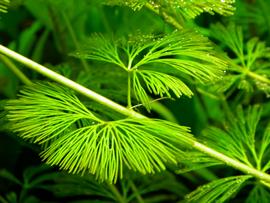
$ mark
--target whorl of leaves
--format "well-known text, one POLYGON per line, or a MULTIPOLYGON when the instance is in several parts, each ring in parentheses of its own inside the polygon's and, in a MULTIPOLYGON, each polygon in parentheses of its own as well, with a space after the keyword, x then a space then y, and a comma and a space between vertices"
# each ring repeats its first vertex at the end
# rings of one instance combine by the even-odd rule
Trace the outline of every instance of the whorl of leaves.
POLYGON ((23 138, 30 140, 43 146, 43 151, 41 155, 45 161, 51 165, 58 165, 59 167, 72 173, 89 173, 94 174, 99 181, 116 182, 118 177, 123 178, 123 172, 125 168, 145 174, 165 170, 167 164, 176 164, 178 158, 183 155, 182 147, 187 147, 187 140, 193 139, 186 128, 167 121, 151 119, 133 119, 129 118, 113 121, 106 121, 99 118, 82 104, 79 99, 70 91, 60 86, 49 83, 43 84, 38 83, 24 88, 21 92, 19 99, 11 101, 7 104, 8 118, 12 123, 11 128, 23 138))
POLYGON ((127 39, 112 39, 99 34, 94 35, 73 55, 80 58, 95 60, 112 64, 123 69, 133 76, 133 83, 131 88, 136 99, 145 105, 148 111, 150 107, 147 92, 162 97, 173 97, 173 93, 177 97, 184 95, 191 97, 192 93, 188 86, 182 80, 193 82, 193 79, 202 83, 206 83, 217 80, 222 77, 227 66, 227 62, 220 58, 213 48, 212 44, 208 39, 193 31, 187 30, 181 31, 176 31, 170 34, 164 36, 142 35, 144 34, 132 35, 127 39))

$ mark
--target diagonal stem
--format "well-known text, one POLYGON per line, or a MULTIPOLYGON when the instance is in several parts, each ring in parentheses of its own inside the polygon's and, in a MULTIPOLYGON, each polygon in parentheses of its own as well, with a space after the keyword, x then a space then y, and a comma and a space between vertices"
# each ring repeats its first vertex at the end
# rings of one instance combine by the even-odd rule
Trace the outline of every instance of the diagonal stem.
POLYGON ((53 80, 74 90, 91 99, 120 113, 127 116, 131 117, 142 118, 146 118, 146 117, 136 112, 131 109, 128 109, 97 93, 89 89, 88 89, 81 85, 57 73, 33 61, 7 48, 1 45, 0 46, 0 53, 1 53, 23 64, 27 67, 53 80))
POLYGON ((0 54, 0 59, 4 65, 5 64, 21 81, 26 85, 30 85, 32 83, 30 79, 12 62, 13 61, 9 61, 11 60, 5 56, 0 54))
MULTIPOLYGON (((70 35, 73 43, 76 49, 78 50, 80 47, 79 48, 79 43, 76 35, 70 21, 67 16, 65 12, 62 12, 62 15, 67 28, 70 35)), ((87 62, 83 59, 79 59, 81 60, 81 63, 83 67, 85 70, 86 71, 90 70, 89 69, 87 62)))
MULTIPOLYGON (((0 54, 3 54, 23 64, 29 68, 38 72, 45 76, 76 91, 97 102, 122 114, 132 118, 141 119, 146 119, 147 117, 130 109, 124 107, 89 89, 88 89, 81 85, 39 64, 11 50, 1 45, 0 46, 0 54)), ((199 142, 192 139, 187 140, 193 148, 218 160, 228 165, 245 173, 253 176, 258 179, 262 181, 270 184, 270 175, 258 170, 230 157, 223 154, 199 142)))

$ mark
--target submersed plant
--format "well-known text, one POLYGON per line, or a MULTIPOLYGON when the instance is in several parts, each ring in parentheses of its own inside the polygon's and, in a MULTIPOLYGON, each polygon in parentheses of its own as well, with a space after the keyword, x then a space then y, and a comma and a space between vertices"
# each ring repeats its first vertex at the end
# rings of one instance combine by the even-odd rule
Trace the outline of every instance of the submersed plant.
MULTIPOLYGON (((93 1, 81 0, 79 6, 77 1, 28 0, 24 2, 0 1, 1 12, 21 6, 29 12, 34 20, 29 28, 21 33, 18 38, 6 46, 0 45, 0 58, 3 68, 12 72, 25 85, 21 86, 16 82, 15 89, 7 91, 0 117, 4 127, 2 131, 24 139, 23 143, 35 143, 29 147, 37 149, 43 162, 50 166, 55 166, 60 172, 51 171, 46 167, 26 168, 23 182, 7 170, 0 171, 0 178, 9 180, 23 188, 21 192, 8 193, 0 197, 3 202, 15 201, 24 202, 29 201, 29 196, 36 187, 51 193, 54 198, 81 198, 86 201, 114 202, 224 202, 232 200, 246 202, 267 202, 269 197, 270 177, 268 173, 270 165, 269 104, 268 98, 270 83, 269 54, 268 41, 263 42, 258 39, 261 33, 245 36, 244 33, 257 24, 242 23, 241 28, 238 24, 238 7, 233 0, 168 0, 130 0, 126 1, 114 0, 93 1), (177 117, 184 118, 190 116, 180 112, 195 112, 192 125, 195 129, 184 126, 177 117), (190 101, 187 111, 183 107, 178 114, 172 105, 179 105, 178 98, 190 101), (50 53, 46 53, 46 48, 62 57, 55 59, 50 69, 40 64, 50 63, 50 53), (201 21, 214 19, 217 14, 221 22, 204 27, 201 21), (26 74, 19 68, 19 63, 32 70, 26 74), (17 92, 18 87, 19 91, 15 99, 10 95, 17 92), (29 175, 31 170, 37 172, 29 175), (75 187, 79 188, 69 193, 75 187)), ((248 14, 248 3, 243 1, 241 5, 247 6, 247 10, 240 12, 248 14)), ((261 6, 260 1, 253 6, 261 6)), ((14 11, 8 15, 17 15, 14 11)))

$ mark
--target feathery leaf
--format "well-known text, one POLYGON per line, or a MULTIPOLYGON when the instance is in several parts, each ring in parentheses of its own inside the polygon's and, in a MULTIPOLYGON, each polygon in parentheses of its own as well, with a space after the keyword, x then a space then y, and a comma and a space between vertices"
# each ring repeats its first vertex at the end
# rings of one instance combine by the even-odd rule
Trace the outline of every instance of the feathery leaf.
POLYGON ((268 203, 270 198, 270 193, 269 189, 268 189, 260 184, 259 184, 255 186, 249 194, 247 199, 246 202, 247 203, 268 203))
POLYGON ((11 101, 7 104, 8 118, 12 123, 12 127, 15 132, 18 132, 21 137, 43 145, 44 150, 41 154, 44 160, 51 165, 58 165, 59 167, 72 173, 89 173, 93 174, 101 181, 116 182, 118 177, 122 178, 124 169, 125 168, 145 174, 165 170, 167 164, 176 164, 179 157, 184 156, 184 152, 180 150, 189 146, 187 140, 193 139, 188 132, 188 128, 166 121, 151 119, 133 119, 129 118, 113 121, 106 121, 96 117, 90 110, 86 108, 72 92, 59 86, 48 83, 46 84, 34 84, 27 87, 22 91, 19 99, 11 101))
POLYGON ((261 137, 258 131, 259 122, 261 115, 262 109, 258 106, 248 107, 247 111, 243 111, 243 109, 239 107, 235 113, 228 116, 228 118, 224 126, 225 129, 220 129, 215 127, 211 127, 204 132, 204 137, 208 145, 229 156, 235 159, 237 159, 252 167, 265 171, 269 168, 269 157, 270 159, 268 148, 270 145, 270 140, 269 125, 265 130, 264 134, 261 137))
POLYGON ((97 34, 92 36, 82 49, 72 55, 82 58, 96 60, 111 63, 133 74, 133 92, 138 101, 142 102, 149 109, 149 100, 147 97, 147 90, 156 95, 163 96, 172 97, 169 91, 171 90, 178 98, 183 94, 188 96, 192 95, 191 90, 184 84, 179 76, 191 79, 191 77, 202 83, 206 83, 218 79, 223 75, 227 65, 225 61, 219 58, 214 50, 210 41, 206 38, 195 32, 187 30, 177 31, 165 36, 142 35, 130 36, 129 39, 123 39, 116 41, 97 34), (167 74, 168 70, 172 70, 173 74, 167 74), (149 80, 154 78, 155 82, 149 80))
POLYGON ((148 70, 135 70, 133 73, 133 85, 135 96, 136 96, 138 101, 142 101, 146 108, 150 110, 150 101, 148 96, 144 89, 143 84, 145 85, 149 92, 155 95, 159 95, 162 97, 166 97, 170 98, 172 97, 170 91, 171 89, 172 91, 176 97, 180 97, 183 94, 191 98, 192 94, 192 93, 190 89, 179 79, 173 76, 164 73, 148 70))
POLYGON ((186 202, 197 203, 197 202, 204 203, 211 203, 216 202, 221 203, 226 201, 227 200, 239 190, 247 180, 251 178, 251 176, 247 175, 244 175, 240 176, 233 176, 213 181, 205 185, 201 186, 194 191, 187 195, 186 196, 186 202))
POLYGON ((222 0, 218 1, 214 0, 123 0, 125 1, 119 0, 102 0, 106 3, 112 5, 128 6, 135 10, 138 10, 142 8, 147 3, 151 5, 156 9, 164 10, 169 11, 169 12, 174 11, 182 15, 186 18, 188 19, 190 18, 194 18, 204 12, 210 13, 211 14, 218 13, 222 15, 232 15, 234 11, 234 7, 231 5, 234 4, 235 0, 222 0))
POLYGON ((219 91, 224 92, 235 87, 246 90, 252 92, 255 86, 260 90, 264 91, 267 94, 269 94, 270 90, 270 49, 264 42, 260 42, 258 38, 253 38, 245 43, 243 37, 243 33, 242 28, 234 24, 230 24, 227 28, 219 23, 215 25, 211 26, 212 36, 218 40, 228 48, 234 53, 234 56, 229 56, 231 57, 230 64, 230 68, 222 81, 221 79, 220 81, 221 82, 214 86, 214 91, 219 91))

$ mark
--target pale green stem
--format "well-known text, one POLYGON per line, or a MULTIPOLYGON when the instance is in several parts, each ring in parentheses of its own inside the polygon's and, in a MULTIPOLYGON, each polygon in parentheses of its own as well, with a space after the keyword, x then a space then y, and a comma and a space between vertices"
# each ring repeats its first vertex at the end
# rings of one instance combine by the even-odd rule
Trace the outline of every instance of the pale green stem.
MULTIPOLYGON (((62 15, 65 22, 67 28, 72 40, 74 45, 77 50, 80 48, 79 45, 76 35, 72 26, 66 14, 64 13, 66 12, 62 12, 62 15)), ((83 67, 86 70, 84 71, 88 71, 89 69, 87 62, 83 59, 80 59, 83 67)))
POLYGON ((108 184, 109 187, 113 194, 115 195, 117 202, 122 203, 127 203, 127 202, 119 192, 115 185, 111 184, 108 184))
POLYGON ((1 45, 0 46, 0 53, 1 53, 23 64, 29 68, 51 79, 72 89, 91 99, 120 113, 127 116, 139 118, 146 118, 146 117, 136 112, 131 109, 128 109, 124 107, 93 91, 88 89, 81 85, 55 72, 29 59, 5 47, 1 45))
POLYGON ((0 54, 0 60, 15 74, 24 84, 29 85, 32 83, 30 79, 25 75, 24 74, 11 60, 10 62, 10 59, 5 56, 0 54))
POLYGON ((127 107, 130 108, 132 107, 131 96, 131 80, 132 72, 128 71, 128 83, 127 98, 127 107))
POLYGON ((237 169, 245 173, 253 176, 259 179, 267 182, 270 183, 270 175, 255 169, 240 162, 227 156, 212 149, 196 141, 193 141, 192 146, 199 151, 200 151, 206 154, 223 162, 227 165, 237 169))
MULTIPOLYGON (((146 119, 147 117, 132 110, 124 107, 98 94, 63 76, 50 70, 43 66, 13 51, 1 45, 0 46, 0 53, 1 53, 25 65, 29 68, 40 73, 45 76, 76 91, 97 102, 118 112, 122 114, 133 118, 140 119, 146 119)), ((263 181, 270 183, 270 175, 266 173, 262 172, 244 164, 242 162, 233 159, 215 150, 192 139, 187 140, 193 148, 223 162, 228 165, 245 173, 253 176, 263 181)))
POLYGON ((265 83, 269 85, 270 85, 270 80, 269 79, 265 77, 255 73, 251 71, 247 71, 247 73, 246 74, 250 77, 259 81, 263 83, 265 83))
POLYGON ((130 181, 130 184, 131 188, 135 195, 138 201, 138 203, 144 203, 145 202, 139 193, 137 189, 137 188, 133 182, 134 181, 130 181))
POLYGON ((242 66, 232 63, 230 64, 235 67, 235 70, 233 71, 236 71, 240 73, 244 74, 254 79, 263 83, 265 83, 269 85, 270 85, 270 79, 266 78, 268 77, 263 76, 251 71, 251 70, 247 68, 243 68, 242 66))
POLYGON ((161 117, 169 121, 176 123, 178 123, 178 122, 176 118, 172 112, 164 105, 159 102, 151 102, 150 104, 152 109, 158 113, 161 117))

